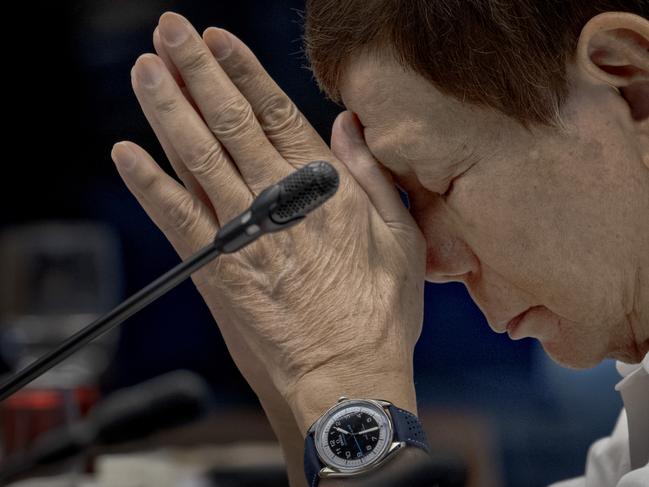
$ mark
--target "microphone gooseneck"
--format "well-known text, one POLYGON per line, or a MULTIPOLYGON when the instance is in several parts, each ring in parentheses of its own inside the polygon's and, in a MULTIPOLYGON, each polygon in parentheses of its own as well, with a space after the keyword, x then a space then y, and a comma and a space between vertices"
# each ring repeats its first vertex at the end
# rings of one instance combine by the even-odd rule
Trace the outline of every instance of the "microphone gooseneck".
POLYGON ((300 222, 309 212, 314 210, 335 194, 339 184, 338 172, 327 161, 314 161, 304 166, 277 183, 264 190, 254 201, 248 210, 223 226, 216 236, 214 242, 179 264, 109 312, 70 337, 56 349, 46 354, 4 382, 0 387, 0 401, 5 399, 68 357, 94 339, 107 332, 182 282, 221 254, 234 252, 249 244, 264 234, 284 230, 300 222))

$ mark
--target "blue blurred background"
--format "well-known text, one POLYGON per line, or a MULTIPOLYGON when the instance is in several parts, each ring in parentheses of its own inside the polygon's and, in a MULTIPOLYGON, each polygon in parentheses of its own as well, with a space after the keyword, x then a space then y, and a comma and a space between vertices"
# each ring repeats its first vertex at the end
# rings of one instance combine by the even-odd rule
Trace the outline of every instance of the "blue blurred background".
MULTIPOLYGON (((151 35, 161 12, 172 9, 188 17, 199 31, 214 24, 234 32, 250 46, 268 70, 327 141, 334 118, 342 108, 325 100, 316 87, 301 51, 301 1, 239 0, 235 2, 93 0, 70 2, 46 2, 36 5, 7 2, 4 19, 18 29, 5 34, 5 152, 2 177, 8 190, 2 191, 1 229, 47 220, 102 222, 117 235, 122 266, 121 296, 129 295, 178 262, 175 253, 119 180, 109 155, 113 142, 131 139, 144 146, 169 170, 162 152, 131 91, 129 72, 138 54, 152 51, 151 35)), ((460 446, 472 450, 494 484, 533 487, 582 473, 589 443, 610 431, 622 404, 613 389, 618 377, 611 362, 588 371, 569 371, 552 364, 533 340, 511 342, 506 336, 493 334, 461 285, 427 285, 424 331, 416 350, 416 380, 420 405, 465 432, 456 434, 481 445, 460 446)), ((116 352, 100 381, 104 394, 177 368, 191 369, 204 376, 215 390, 221 407, 256 407, 256 399, 233 364, 209 312, 192 285, 186 283, 130 320, 122 329, 116 352)))

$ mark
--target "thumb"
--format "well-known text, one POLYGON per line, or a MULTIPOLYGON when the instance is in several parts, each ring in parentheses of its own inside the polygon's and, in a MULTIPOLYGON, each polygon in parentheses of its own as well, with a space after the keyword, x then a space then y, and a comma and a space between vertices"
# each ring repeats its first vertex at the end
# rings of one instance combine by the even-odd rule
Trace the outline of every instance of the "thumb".
POLYGON ((401 199, 392 176, 388 170, 381 166, 371 153, 364 139, 363 128, 356 115, 349 111, 344 111, 337 116, 332 129, 331 148, 335 156, 342 161, 369 197, 372 204, 384 221, 388 224, 395 222, 406 223, 413 220, 401 199))

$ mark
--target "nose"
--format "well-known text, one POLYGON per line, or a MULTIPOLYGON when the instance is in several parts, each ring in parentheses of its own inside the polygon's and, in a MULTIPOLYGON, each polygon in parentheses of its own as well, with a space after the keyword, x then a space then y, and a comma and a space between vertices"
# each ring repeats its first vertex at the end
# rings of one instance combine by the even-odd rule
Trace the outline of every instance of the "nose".
POLYGON ((424 235, 426 242, 426 281, 441 283, 458 281, 467 283, 471 276, 478 274, 481 264, 471 248, 462 237, 461 225, 442 197, 429 191, 419 191, 415 194, 409 195, 411 205, 411 213, 424 235))
POLYGON ((511 284, 488 266, 481 263, 469 244, 462 237, 463 226, 443 198, 434 193, 420 191, 413 195, 409 194, 411 205, 411 213, 424 235, 426 242, 426 280, 433 283, 463 282, 476 305, 480 308, 492 329, 502 334, 509 320, 538 303, 533 297, 522 289, 511 284))

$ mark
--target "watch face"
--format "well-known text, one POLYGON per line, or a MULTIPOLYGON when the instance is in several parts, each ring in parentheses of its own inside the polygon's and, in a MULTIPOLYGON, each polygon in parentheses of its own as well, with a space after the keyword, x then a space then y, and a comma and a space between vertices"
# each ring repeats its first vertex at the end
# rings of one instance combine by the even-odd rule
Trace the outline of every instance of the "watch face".
POLYGON ((323 462, 329 466, 342 472, 355 472, 363 469, 381 459, 390 447, 392 440, 392 427, 389 417, 382 407, 369 401, 359 401, 353 400, 344 402, 329 411, 316 431, 316 448, 323 462))

